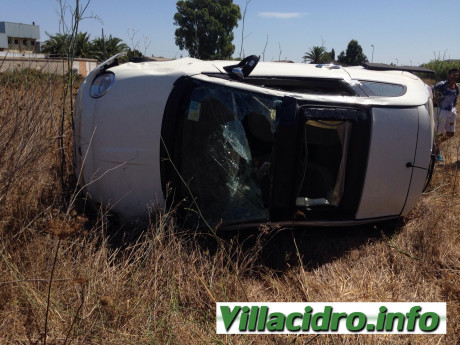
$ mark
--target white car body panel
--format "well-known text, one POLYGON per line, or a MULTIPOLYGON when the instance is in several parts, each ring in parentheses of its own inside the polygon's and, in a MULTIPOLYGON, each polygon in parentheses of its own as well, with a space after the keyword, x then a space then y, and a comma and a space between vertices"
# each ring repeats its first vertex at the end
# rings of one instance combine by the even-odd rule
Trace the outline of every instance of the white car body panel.
POLYGON ((410 189, 407 198, 404 210, 401 215, 405 215, 414 208, 423 190, 427 174, 424 168, 429 166, 433 140, 432 141, 433 133, 433 126, 432 119, 424 106, 419 106, 418 108, 419 116, 417 150, 413 165, 416 167, 413 171, 410 189))
POLYGON ((418 110, 414 109, 373 108, 372 117, 371 144, 364 187, 360 205, 356 218, 361 219, 395 215, 399 215, 404 207, 407 193, 395 193, 395 191, 407 191, 411 182, 412 169, 406 168, 406 163, 413 161, 417 143, 418 121, 418 110))
MULTIPOLYGON (((112 209, 125 217, 130 218, 146 214, 153 205, 164 202, 161 184, 159 160, 161 125, 165 105, 174 83, 181 74, 161 76, 154 78, 133 78, 134 72, 122 70, 116 74, 116 80, 110 92, 118 102, 113 104, 113 98, 108 99, 104 97, 93 99, 81 95, 89 92, 90 83, 81 86, 78 97, 85 99, 86 104, 78 109, 76 125, 81 128, 77 140, 86 162, 77 162, 78 166, 83 167, 81 184, 88 184, 87 189, 96 201, 109 205, 112 209), (86 120, 86 126, 81 126, 82 120, 86 120), (91 111, 82 113, 81 108, 91 111)), ((134 63, 132 67, 138 67, 134 63)))

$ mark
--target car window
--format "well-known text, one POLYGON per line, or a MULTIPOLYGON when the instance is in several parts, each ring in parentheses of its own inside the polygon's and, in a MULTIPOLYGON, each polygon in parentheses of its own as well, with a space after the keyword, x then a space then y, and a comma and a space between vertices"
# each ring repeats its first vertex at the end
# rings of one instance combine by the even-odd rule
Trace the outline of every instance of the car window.
POLYGON ((182 187, 182 194, 193 199, 204 219, 213 226, 221 221, 226 224, 256 221, 266 221, 268 217, 269 180, 268 173, 271 163, 270 159, 273 145, 273 136, 276 129, 278 113, 282 103, 282 98, 205 82, 196 81, 182 120, 180 173, 187 185, 182 187))
POLYGON ((366 81, 361 81, 361 88, 365 91, 367 95, 371 96, 392 97, 396 97, 404 95, 407 89, 403 86, 398 84, 383 83, 366 81))

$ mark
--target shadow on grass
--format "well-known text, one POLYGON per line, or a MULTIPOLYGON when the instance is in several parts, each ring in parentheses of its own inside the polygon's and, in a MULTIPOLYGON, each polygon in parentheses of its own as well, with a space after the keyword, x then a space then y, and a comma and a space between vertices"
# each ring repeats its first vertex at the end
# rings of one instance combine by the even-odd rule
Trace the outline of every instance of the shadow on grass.
POLYGON ((450 163, 450 168, 455 169, 460 169, 460 160, 459 160, 455 162, 451 164, 450 163))
POLYGON ((263 252, 262 258, 267 266, 277 269, 277 267, 284 268, 288 265, 298 263, 300 257, 306 269, 315 269, 342 256, 351 250, 357 248, 370 241, 380 239, 384 236, 391 236, 398 231, 401 225, 397 222, 387 222, 383 224, 349 227, 319 228, 310 228, 294 229, 288 232, 281 233, 268 243, 263 252))
MULTIPOLYGON (((216 234, 202 229, 188 230, 180 230, 171 214, 167 214, 168 219, 173 223, 160 225, 166 227, 160 231, 166 231, 172 240, 186 243, 190 251, 198 249, 203 254, 213 256, 220 250, 226 250, 227 260, 236 260, 242 253, 251 258, 251 272, 263 271, 267 269, 281 273, 287 268, 298 265, 300 259, 305 269, 312 270, 337 259, 354 249, 373 241, 377 241, 387 237, 391 237, 399 231, 403 225, 402 220, 389 221, 368 225, 337 227, 314 227, 280 228, 265 226, 242 230, 218 230, 216 234)), ((134 224, 127 224, 122 222, 114 215, 102 216, 93 211, 86 210, 89 220, 87 224, 88 229, 99 229, 103 231, 109 247, 120 252, 137 242, 142 241, 144 236, 148 236, 149 231, 157 231, 158 225, 134 224)))
MULTIPOLYGON (((395 220, 372 225, 365 225, 345 227, 306 227, 277 229, 271 230, 252 229, 224 232, 220 233, 219 240, 226 242, 230 250, 249 251, 253 250, 258 252, 257 264, 261 267, 281 272, 291 266, 299 264, 299 257, 305 269, 312 270, 343 256, 348 252, 372 241, 392 236, 400 230, 403 225, 402 220, 395 220)), ((211 237, 204 237, 199 241, 203 250, 215 251, 217 241, 211 237)))

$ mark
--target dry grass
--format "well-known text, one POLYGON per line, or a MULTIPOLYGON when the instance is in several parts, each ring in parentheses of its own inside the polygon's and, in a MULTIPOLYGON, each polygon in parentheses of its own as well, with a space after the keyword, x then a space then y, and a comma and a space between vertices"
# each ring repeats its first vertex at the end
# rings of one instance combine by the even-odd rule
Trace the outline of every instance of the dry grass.
POLYGON ((12 83, 12 79, 0 76, 0 132, 0 222, 0 344, 43 344, 49 280, 54 267, 50 298, 47 337, 47 344, 354 344, 458 344, 460 340, 460 260, 459 135, 445 144, 446 163, 437 167, 430 190, 423 195, 416 209, 401 222, 348 229, 263 229, 242 233, 228 233, 216 238, 211 234, 179 233, 174 222, 174 211, 156 210, 149 227, 133 229, 118 226, 106 216, 86 214, 80 209, 67 209, 67 196, 58 182, 59 160, 56 137, 63 86, 54 78, 39 76, 27 83, 12 83), (448 305, 448 332, 447 336, 433 335, 294 336, 219 336, 215 334, 215 301, 247 301, 446 301, 448 305))

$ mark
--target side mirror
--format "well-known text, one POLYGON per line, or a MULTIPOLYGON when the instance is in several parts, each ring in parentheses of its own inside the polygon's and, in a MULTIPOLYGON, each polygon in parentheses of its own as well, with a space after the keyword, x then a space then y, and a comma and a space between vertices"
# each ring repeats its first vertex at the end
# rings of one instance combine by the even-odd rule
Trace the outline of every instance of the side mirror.
POLYGON ((239 64, 226 66, 225 65, 224 69, 227 73, 233 77, 237 77, 235 78, 240 79, 247 77, 253 70, 256 66, 259 61, 259 57, 255 55, 252 55, 247 57, 238 63, 239 64))

